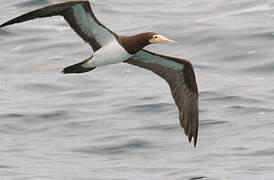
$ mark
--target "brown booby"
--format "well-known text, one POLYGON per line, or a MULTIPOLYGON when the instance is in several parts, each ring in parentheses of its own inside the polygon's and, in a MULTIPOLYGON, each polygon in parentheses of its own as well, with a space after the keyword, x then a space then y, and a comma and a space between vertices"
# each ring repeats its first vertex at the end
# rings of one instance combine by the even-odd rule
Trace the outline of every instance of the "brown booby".
POLYGON ((193 138, 194 142, 194 146, 196 146, 198 134, 199 115, 198 94, 198 90, 192 65, 188 60, 159 54, 143 49, 146 45, 157 43, 175 43, 175 41, 169 39, 157 33, 149 32, 139 34, 132 36, 125 36, 116 34, 97 20, 93 13, 88 0, 74 0, 65 2, 57 3, 38 9, 17 17, 1 25, 0 28, 5 26, 30 20, 37 18, 47 17, 61 15, 66 20, 71 27, 85 42, 89 43, 93 50, 93 55, 83 61, 65 68, 61 71, 65 74, 72 73, 82 73, 90 71, 98 67, 122 62, 141 67, 149 70, 157 74, 161 77, 166 80, 170 87, 172 95, 179 110, 179 117, 180 123, 188 137, 189 143, 193 138))

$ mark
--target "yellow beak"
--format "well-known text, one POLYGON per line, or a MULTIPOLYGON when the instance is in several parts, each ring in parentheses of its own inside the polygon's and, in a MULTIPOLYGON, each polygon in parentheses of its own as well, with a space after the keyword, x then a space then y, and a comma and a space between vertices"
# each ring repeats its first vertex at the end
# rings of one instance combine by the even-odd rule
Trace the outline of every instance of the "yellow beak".
POLYGON ((161 35, 157 35, 157 38, 154 38, 150 40, 150 43, 163 43, 174 44, 177 42, 172 40, 171 40, 161 35))

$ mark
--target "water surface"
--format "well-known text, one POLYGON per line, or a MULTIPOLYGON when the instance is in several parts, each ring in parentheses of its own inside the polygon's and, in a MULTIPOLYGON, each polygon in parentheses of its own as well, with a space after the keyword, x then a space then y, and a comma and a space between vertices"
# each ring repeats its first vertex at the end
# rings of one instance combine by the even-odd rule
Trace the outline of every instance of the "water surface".
MULTIPOLYGON (((92 0, 91 4, 98 19, 117 33, 131 35, 146 31, 155 31, 177 41, 177 45, 154 45, 146 48, 161 53, 186 58, 193 63, 200 92, 200 119, 199 140, 196 148, 189 144, 179 124, 177 109, 170 94, 168 86, 163 80, 146 70, 125 64, 120 64, 99 68, 89 73, 78 75, 60 75, 60 70, 91 55, 91 48, 80 39, 60 17, 41 19, 0 29, 0 91, 1 95, 0 122, 1 145, 0 150, 0 179, 30 180, 45 179, 53 180, 128 179, 190 179, 208 179, 212 180, 233 179, 272 180, 274 175, 274 123, 273 119, 274 113, 274 61, 274 2, 269 0, 262 1, 248 0, 217 1, 209 0, 202 1, 160 0, 149 1, 141 0, 124 1, 120 0, 92 0)), ((28 11, 56 2, 52 0, 28 0, 14 1, 2 0, 0 7, 0 23, 28 11)))

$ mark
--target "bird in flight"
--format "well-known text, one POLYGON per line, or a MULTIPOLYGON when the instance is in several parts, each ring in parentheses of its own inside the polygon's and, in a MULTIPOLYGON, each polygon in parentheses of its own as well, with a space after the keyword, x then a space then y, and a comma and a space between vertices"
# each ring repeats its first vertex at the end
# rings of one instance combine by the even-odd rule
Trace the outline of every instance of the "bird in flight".
POLYGON ((72 29, 87 43, 92 47, 94 53, 91 56, 80 62, 72 65, 63 69, 63 74, 76 73, 83 73, 94 70, 96 68, 103 66, 122 62, 137 66, 152 71, 161 77, 169 84, 173 98, 178 108, 180 124, 188 138, 189 142, 194 141, 194 146, 196 146, 198 134, 199 114, 198 89, 192 64, 187 60, 180 58, 163 55, 143 49, 147 45, 158 43, 166 43, 173 44, 176 42, 157 33, 151 32, 146 32, 131 36, 120 35, 114 32, 102 24, 95 16, 92 11, 90 4, 88 0, 74 0, 70 1, 57 3, 35 10, 12 19, 0 25, 0 28, 9 25, 39 18, 55 16, 63 16, 72 29))

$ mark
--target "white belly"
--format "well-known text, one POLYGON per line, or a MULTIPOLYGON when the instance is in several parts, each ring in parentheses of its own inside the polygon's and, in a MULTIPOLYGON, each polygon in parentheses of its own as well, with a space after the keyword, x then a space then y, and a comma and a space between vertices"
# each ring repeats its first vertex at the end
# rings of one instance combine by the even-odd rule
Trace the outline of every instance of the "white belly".
POLYGON ((89 65, 92 67, 96 67, 103 66, 111 64, 119 63, 124 61, 133 56, 133 55, 130 54, 126 52, 126 50, 115 40, 104 46, 94 53, 93 58, 89 61, 89 65))

